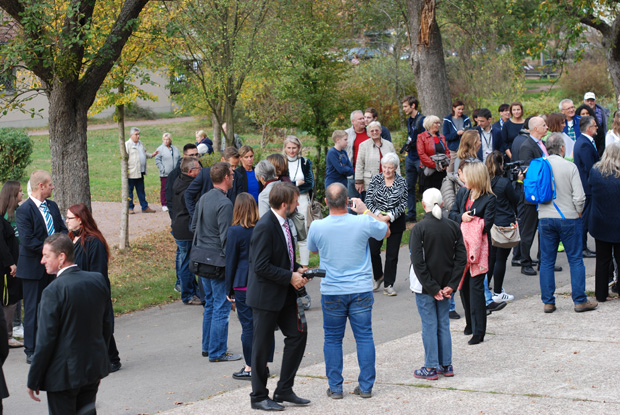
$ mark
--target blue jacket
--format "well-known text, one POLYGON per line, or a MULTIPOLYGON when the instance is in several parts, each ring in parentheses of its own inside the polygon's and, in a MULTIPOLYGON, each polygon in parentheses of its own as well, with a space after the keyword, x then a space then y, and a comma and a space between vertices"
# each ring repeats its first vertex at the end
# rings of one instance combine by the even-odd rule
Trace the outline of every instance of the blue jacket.
POLYGON ((620 243, 620 215, 616 214, 617 210, 620 205, 620 179, 612 175, 604 178, 599 170, 593 168, 590 172, 588 181, 592 196, 589 212, 589 217, 588 228, 589 232, 595 239, 615 244, 620 243))
MULTIPOLYGON (((457 133, 457 129, 452 120, 452 114, 446 116, 443 120, 443 135, 445 136, 449 150, 453 151, 457 151, 460 144, 460 137, 457 133)), ((463 130, 471 129, 472 125, 469 117, 464 114, 463 113, 462 117, 464 121, 463 126, 463 130)))
POLYGON ((249 270, 249 257, 250 243, 254 227, 248 228, 239 225, 235 225, 228 228, 226 248, 226 262, 225 271, 226 295, 234 294, 233 288, 238 287, 247 287, 247 283, 249 270))
POLYGON ((590 195, 592 194, 588 180, 589 175, 593 165, 600 160, 596 147, 589 138, 582 134, 576 141, 573 151, 574 162, 578 169, 585 194, 590 195))
POLYGON ((418 135, 425 131, 423 125, 425 116, 418 111, 416 117, 408 117, 406 121, 407 121, 407 125, 408 141, 400 152, 407 151, 407 156, 410 160, 415 162, 416 167, 419 163, 419 156, 417 150, 417 139, 418 135))
POLYGON ((326 162, 325 187, 326 188, 331 184, 337 182, 343 184, 346 188, 347 184, 347 177, 353 175, 355 172, 347 154, 346 149, 339 151, 333 146, 327 153, 326 162))
MULTIPOLYGON (((501 132, 501 129, 498 129, 493 126, 491 129, 492 141, 492 151, 498 150, 503 153, 505 150, 503 143, 501 132)), ((478 159, 483 160, 483 152, 482 154, 483 149, 482 144, 477 154, 478 159)), ((482 131, 480 126, 477 126, 476 129, 480 135, 482 143, 483 138, 482 131)))
MULTIPOLYGON (((579 115, 575 115, 573 118, 574 124, 575 136, 576 140, 581 134, 579 127, 579 123, 581 118, 579 115)), ((568 123, 567 123, 562 131, 568 135, 568 123)))

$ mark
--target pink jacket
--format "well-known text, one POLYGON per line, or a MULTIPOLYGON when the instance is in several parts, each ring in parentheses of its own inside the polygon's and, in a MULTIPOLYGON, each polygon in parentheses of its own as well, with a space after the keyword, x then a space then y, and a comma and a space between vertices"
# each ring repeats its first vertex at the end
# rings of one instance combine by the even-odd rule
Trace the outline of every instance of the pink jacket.
POLYGON ((461 222, 461 229, 467 252, 467 263, 459 288, 460 290, 464 277, 469 269, 471 277, 489 272, 488 271, 489 251, 488 239, 483 233, 484 227, 484 219, 477 217, 473 217, 473 220, 469 222, 461 222))

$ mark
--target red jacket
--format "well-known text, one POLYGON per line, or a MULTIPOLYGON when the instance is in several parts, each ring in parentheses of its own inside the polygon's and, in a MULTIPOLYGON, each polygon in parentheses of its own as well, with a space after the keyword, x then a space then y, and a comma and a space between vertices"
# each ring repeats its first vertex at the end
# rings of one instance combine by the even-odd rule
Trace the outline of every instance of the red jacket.
MULTIPOLYGON (((423 167, 435 168, 435 162, 429 157, 435 154, 435 145, 434 138, 428 131, 424 131, 424 132, 418 135, 416 144, 418 153, 420 160, 420 166, 423 167)), ((450 159, 450 152, 447 146, 445 137, 443 135, 439 135, 441 142, 442 142, 446 152, 446 154, 450 159)))

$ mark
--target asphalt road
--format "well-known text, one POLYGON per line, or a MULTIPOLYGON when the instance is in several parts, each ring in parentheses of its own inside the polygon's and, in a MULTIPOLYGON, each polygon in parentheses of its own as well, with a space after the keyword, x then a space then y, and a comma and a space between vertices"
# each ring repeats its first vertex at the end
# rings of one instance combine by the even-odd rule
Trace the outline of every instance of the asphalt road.
MULTIPOLYGON (((102 380, 97 401, 98 413, 102 415, 135 414, 150 414, 174 408, 177 403, 198 401, 219 393, 247 385, 247 382, 232 379, 231 374, 242 367, 242 362, 211 363, 201 355, 202 306, 185 306, 179 302, 123 316, 116 319, 116 338, 123 366, 121 370, 102 380)), ((389 341, 420 331, 420 322, 413 296, 409 290, 408 271, 409 261, 407 247, 403 247, 400 254, 398 274, 395 287, 398 294, 395 298, 383 295, 382 290, 376 293, 373 314, 374 339, 377 344, 389 341)), ((23 349, 12 349, 3 368, 11 396, 4 400, 4 414, 47 414, 45 394, 41 393, 42 403, 34 402, 28 397, 25 384, 28 370, 23 349)), ((309 338, 302 366, 323 362, 323 335, 320 302, 319 281, 314 281, 306 286, 312 297, 312 306, 308 313, 309 338)), ((509 264, 504 286, 506 291, 518 299, 539 294, 538 276, 525 276, 509 264)), ((234 313, 230 318, 228 347, 231 352, 241 353, 240 326, 234 313)), ((564 271, 556 274, 557 285, 561 286, 570 282, 566 255, 558 254, 557 264, 564 267, 564 271)), ((283 343, 281 333, 276 332, 276 354, 270 373, 279 373, 283 343)), ((345 354, 355 352, 355 343, 351 331, 348 327, 343 347, 345 354)), ((585 259, 587 274, 594 274, 594 259, 585 259)), ((488 320, 488 330, 493 331, 493 315, 488 320)), ((457 298, 457 310, 462 314, 461 300, 457 298)), ((276 383, 270 380, 269 386, 272 391, 276 383)))

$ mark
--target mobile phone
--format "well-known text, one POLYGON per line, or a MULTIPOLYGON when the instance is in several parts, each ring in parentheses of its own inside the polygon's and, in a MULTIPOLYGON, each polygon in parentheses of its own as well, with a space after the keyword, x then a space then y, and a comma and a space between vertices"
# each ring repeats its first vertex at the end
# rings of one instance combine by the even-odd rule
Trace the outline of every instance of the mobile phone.
POLYGON ((470 212, 470 216, 475 216, 476 212, 476 211, 475 207, 474 209, 471 209, 470 212))
POLYGON ((354 202, 355 201, 349 200, 348 207, 353 208, 357 207, 356 206, 354 202))

